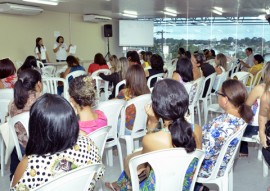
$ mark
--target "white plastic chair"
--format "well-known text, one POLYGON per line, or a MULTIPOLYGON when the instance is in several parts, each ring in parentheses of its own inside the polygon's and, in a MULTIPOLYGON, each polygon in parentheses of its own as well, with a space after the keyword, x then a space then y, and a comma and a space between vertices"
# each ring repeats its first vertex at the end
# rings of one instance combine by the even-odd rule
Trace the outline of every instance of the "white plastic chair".
POLYGON ((53 66, 46 66, 41 68, 42 74, 42 76, 47 77, 54 77, 55 76, 56 68, 53 66))
POLYGON ((66 83, 67 84, 69 84, 69 79, 73 79, 77 77, 82 75, 86 75, 88 73, 86 71, 82 70, 77 70, 79 71, 75 71, 70 73, 65 77, 66 83))
POLYGON ((194 168, 194 174, 192 175, 192 179, 189 191, 193 191, 197 176, 202 162, 204 158, 204 152, 201 150, 196 150, 192 153, 188 153, 182 148, 173 148, 171 149, 161 150, 148 153, 137 156, 130 159, 129 163, 129 167, 131 176, 132 186, 132 190, 139 191, 139 181, 137 172, 137 168, 140 164, 149 163, 153 169, 156 180, 155 185, 155 191, 166 191, 164 190, 173 191, 179 191, 183 190, 183 188, 185 177, 187 171, 189 166, 194 159, 198 159, 197 165, 194 168))
MULTIPOLYGON (((203 84, 203 88, 201 92, 200 99, 198 100, 203 102, 204 120, 205 124, 207 121, 206 122, 207 118, 207 114, 208 100, 211 102, 211 93, 214 82, 216 76, 216 72, 212 74, 205 78, 203 84), (208 87, 207 92, 205 96, 204 98, 203 96, 204 90, 206 86, 206 82, 209 81, 210 81, 208 87)), ((198 112, 200 111, 199 108, 199 102, 197 106, 198 108, 198 112)))
POLYGON ((216 161, 216 163, 210 176, 207 178, 198 177, 197 182, 205 184, 214 184, 218 185, 219 189, 219 191, 232 191, 233 189, 233 167, 234 161, 240 145, 243 134, 247 125, 245 122, 236 133, 229 137, 225 143, 222 147, 216 161), (223 162, 223 158, 225 157, 227 150, 230 145, 231 142, 236 139, 238 140, 238 141, 233 152, 231 156, 231 158, 227 164, 227 166, 223 176, 219 177, 218 176, 219 171, 221 166, 223 162))
POLYGON ((36 64, 37 62, 37 67, 41 69, 42 68, 44 67, 44 63, 38 60, 37 60, 36 64))
POLYGON ((97 110, 101 110, 105 115, 107 118, 108 124, 112 127, 110 131, 109 132, 105 146, 106 152, 106 159, 107 163, 109 166, 113 166, 113 157, 112 148, 117 145, 118 154, 121 170, 122 172, 123 170, 123 162, 121 146, 117 135, 118 122, 121 110, 124 106, 126 103, 126 101, 118 99, 113 99, 115 100, 111 100, 103 102, 99 104, 97 110))
MULTIPOLYGON (((224 111, 219 105, 218 103, 212 103, 212 101, 211 101, 207 108, 206 118, 206 122, 208 118, 208 113, 211 112, 219 113, 223 113, 224 111)), ((216 92, 221 89, 221 87, 224 81, 227 79, 228 75, 229 72, 227 72, 229 71, 225 72, 222 74, 221 75, 217 83, 216 90, 213 94, 212 92, 211 95, 211 96, 216 94, 214 93, 216 92)))
POLYGON ((105 100, 108 100, 109 94, 109 90, 108 92, 109 86, 109 82, 104 80, 100 77, 99 76, 100 73, 102 73, 106 75, 107 75, 111 74, 111 70, 107 69, 100 69, 96 71, 91 74, 92 78, 93 79, 94 79, 96 83, 97 96, 98 98, 102 97, 100 95, 100 91, 102 87, 104 90, 105 100))
POLYGON ((241 81, 245 86, 250 75, 250 73, 249 72, 245 72, 241 71, 243 72, 237 72, 233 74, 231 78, 233 79, 236 78, 240 81, 241 81))
POLYGON ((96 173, 101 169, 102 165, 103 164, 90 164, 92 165, 88 165, 80 167, 79 167, 55 178, 39 186, 32 190, 33 191, 56 191, 54 190, 61 191, 72 191, 76 190, 81 191, 88 191, 89 186, 92 181, 93 180, 96 173))
POLYGON ((105 126, 103 127, 102 127, 94 131, 87 135, 87 137, 89 137, 95 144, 99 150, 99 153, 102 158, 105 146, 109 131, 110 131, 111 127, 112 126, 105 126))
POLYGON ((146 133, 146 125, 147 115, 144 108, 146 104, 152 103, 151 102, 151 94, 146 94, 134 98, 128 101, 124 108, 122 109, 121 114, 121 124, 119 132, 119 138, 125 140, 126 144, 127 151, 127 155, 132 153, 133 149, 139 147, 139 141, 138 139, 143 137, 146 133), (136 114, 131 135, 125 135, 125 130, 126 110, 128 106, 132 105, 133 103, 136 109, 136 114), (135 148, 134 145, 134 141, 136 141, 135 144, 135 148))
POLYGON ((158 77, 163 78, 164 74, 165 73, 158 73, 160 74, 156 74, 154 75, 149 77, 147 81, 147 85, 150 90, 151 87, 151 81, 158 78, 158 77))
MULTIPOLYGON (((204 79, 204 77, 202 77, 192 82, 188 92, 189 96, 189 112, 191 117, 191 121, 189 121, 193 124, 195 124, 195 107, 197 106, 200 94, 201 94, 202 89, 202 85, 201 85, 204 79), (196 93, 193 95, 190 94, 194 92, 196 93)), ((200 111, 196 112, 198 113, 199 124, 201 125, 200 111)), ((185 86, 187 84, 186 82, 185 86)))
POLYGON ((10 135, 12 136, 12 140, 10 137, 8 145, 6 146, 7 148, 7 152, 8 152, 5 158, 6 163, 15 145, 15 147, 18 157, 19 161, 20 160, 22 159, 22 155, 20 147, 18 140, 18 138, 15 129, 15 124, 19 122, 23 125, 26 131, 27 135, 29 135, 29 131, 28 128, 29 124, 29 120, 30 116, 29 117, 29 112, 26 112, 19 114, 11 118, 10 119, 8 122, 9 129, 10 131, 10 135))
POLYGON ((248 87, 246 84, 246 86, 248 93, 257 85, 259 84, 261 80, 262 70, 260 70, 255 76, 250 73, 249 74, 250 84, 248 87))
POLYGON ((46 93, 57 94, 58 81, 59 83, 60 81, 63 85, 64 90, 63 91, 63 97, 67 99, 68 100, 69 100, 68 89, 68 85, 65 79, 56 77, 47 77, 49 78, 44 78, 42 79, 43 87, 43 93, 46 93))
POLYGON ((119 90, 122 85, 126 85, 126 80, 123 80, 118 83, 117 84, 115 90, 115 96, 116 98, 119 93, 119 90))

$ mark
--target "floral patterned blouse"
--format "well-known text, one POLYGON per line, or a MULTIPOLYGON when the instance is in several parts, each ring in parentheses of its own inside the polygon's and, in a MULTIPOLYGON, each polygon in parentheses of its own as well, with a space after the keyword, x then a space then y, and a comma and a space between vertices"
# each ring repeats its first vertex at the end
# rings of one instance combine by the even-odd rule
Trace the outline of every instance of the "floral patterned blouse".
MULTIPOLYGON (((203 162, 198 176, 206 178, 210 176, 220 152, 220 151, 228 138, 239 130, 239 128, 246 122, 241 118, 239 118, 230 114, 225 113, 219 116, 212 121, 208 124, 204 125, 202 134, 203 136, 202 140, 203 150, 205 150, 205 158, 203 162)), ((239 140, 237 139, 232 140, 223 160, 222 164, 219 171, 218 176, 223 176, 226 169, 227 164, 229 161, 234 151, 239 140)))
POLYGON ((17 75, 15 74, 12 75, 3 79, 1 79, 2 84, 3 82, 4 88, 14 88, 14 85, 17 80, 17 75))
MULTIPOLYGON (((28 112, 33 104, 41 95, 41 93, 38 93, 34 91, 30 91, 32 92, 29 92, 29 97, 26 104, 25 105, 23 109, 18 109, 13 101, 9 107, 9 113, 10 117, 13 117, 24 112, 28 112)), ((20 122, 15 125, 15 130, 18 137, 18 140, 20 144, 23 148, 27 148, 26 147, 28 140, 28 136, 26 130, 23 125, 20 122)))
MULTIPOLYGON (((31 190, 48 181, 52 180, 53 178, 63 174, 69 171, 84 165, 91 164, 101 163, 101 158, 98 153, 99 153, 98 148, 94 144, 94 143, 90 138, 83 136, 79 136, 77 142, 73 147, 66 150, 52 155, 48 154, 41 156, 36 155, 32 155, 28 156, 28 164, 26 169, 18 183, 13 187, 10 188, 11 191, 26 191, 31 190)), ((103 177, 104 170, 100 170, 96 177, 97 178, 103 177)), ((89 186, 89 190, 93 190, 95 182, 92 182, 89 186)))

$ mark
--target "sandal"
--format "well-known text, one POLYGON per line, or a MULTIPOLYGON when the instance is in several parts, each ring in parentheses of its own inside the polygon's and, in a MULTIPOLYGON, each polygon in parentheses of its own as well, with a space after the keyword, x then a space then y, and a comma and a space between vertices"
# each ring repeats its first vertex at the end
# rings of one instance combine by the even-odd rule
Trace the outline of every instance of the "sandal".
POLYGON ((112 185, 117 183, 111 183, 107 182, 106 181, 105 186, 112 191, 118 191, 119 189, 117 188, 120 188, 116 185, 114 186, 112 185))

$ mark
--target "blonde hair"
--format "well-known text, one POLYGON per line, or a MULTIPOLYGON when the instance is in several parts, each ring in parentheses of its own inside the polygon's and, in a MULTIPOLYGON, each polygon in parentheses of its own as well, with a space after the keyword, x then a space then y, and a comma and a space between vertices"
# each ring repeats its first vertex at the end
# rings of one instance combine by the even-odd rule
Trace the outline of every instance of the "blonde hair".
POLYGON ((265 84, 265 92, 268 92, 270 87, 270 61, 268 61, 264 66, 262 70, 262 75, 261 75, 263 79, 263 81, 265 84))
POLYGON ((126 74, 128 69, 129 64, 128 66, 128 61, 126 57, 121 57, 121 59, 120 57, 116 66, 116 72, 118 72, 120 80, 120 81, 126 78, 126 74))
POLYGON ((221 53, 220 53, 218 54, 217 54, 216 58, 218 61, 219 62, 215 64, 218 64, 215 66, 219 67, 223 67, 226 71, 227 69, 227 59, 225 55, 221 53))

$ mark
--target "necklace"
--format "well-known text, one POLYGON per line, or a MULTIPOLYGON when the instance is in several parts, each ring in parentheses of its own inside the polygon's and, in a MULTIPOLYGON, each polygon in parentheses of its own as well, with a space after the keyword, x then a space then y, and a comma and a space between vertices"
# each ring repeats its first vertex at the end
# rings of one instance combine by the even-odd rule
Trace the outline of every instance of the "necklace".
POLYGON ((162 128, 160 129, 164 132, 170 133, 170 131, 166 128, 162 128))

